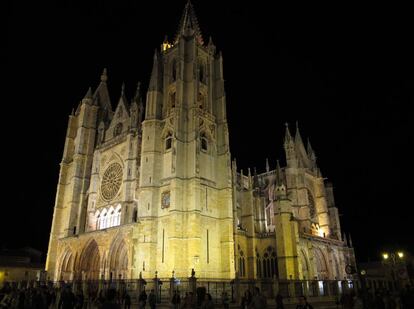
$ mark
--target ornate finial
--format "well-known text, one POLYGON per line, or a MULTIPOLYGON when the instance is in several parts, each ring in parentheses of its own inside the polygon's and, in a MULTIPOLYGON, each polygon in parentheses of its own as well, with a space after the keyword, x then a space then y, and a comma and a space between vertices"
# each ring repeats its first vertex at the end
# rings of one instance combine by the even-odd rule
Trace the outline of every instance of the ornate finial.
POLYGON ((192 268, 191 275, 192 278, 196 277, 195 276, 195 272, 194 268, 192 268))
POLYGON ((140 271, 139 275, 139 279, 142 279, 142 272, 140 271))
POLYGON ((175 278, 175 271, 173 269, 172 274, 172 278, 175 278))
POLYGON ((288 128, 289 128, 289 123, 287 122, 285 122, 285 127, 288 128))
POLYGON ((107 68, 104 68, 101 76, 101 80, 102 82, 106 82, 108 78, 107 75, 107 68))
POLYGON ((270 170, 269 161, 268 163, 268 158, 266 158, 266 172, 269 172, 270 170))
POLYGON ((155 278, 157 278, 158 271, 155 271, 155 278))

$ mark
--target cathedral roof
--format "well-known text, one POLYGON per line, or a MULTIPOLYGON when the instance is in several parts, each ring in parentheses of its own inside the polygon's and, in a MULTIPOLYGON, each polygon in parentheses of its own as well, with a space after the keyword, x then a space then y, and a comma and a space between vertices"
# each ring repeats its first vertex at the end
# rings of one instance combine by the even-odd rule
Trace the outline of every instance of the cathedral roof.
POLYGON ((174 41, 174 44, 178 43, 180 36, 185 34, 186 29, 191 29, 194 31, 194 35, 197 41, 200 45, 204 45, 204 42, 195 12, 190 0, 186 3, 179 25, 174 41))

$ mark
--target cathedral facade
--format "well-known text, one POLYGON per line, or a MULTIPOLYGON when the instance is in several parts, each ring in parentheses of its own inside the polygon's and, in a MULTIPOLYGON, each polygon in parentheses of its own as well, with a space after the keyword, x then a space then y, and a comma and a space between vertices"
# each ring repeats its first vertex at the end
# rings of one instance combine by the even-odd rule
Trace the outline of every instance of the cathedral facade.
POLYGON ((89 90, 69 119, 57 190, 46 268, 50 280, 77 280, 153 278, 156 272, 160 278, 170 277, 173 270, 176 277, 189 277, 193 268, 199 278, 233 279, 237 277, 249 279, 263 278, 300 279, 342 279, 347 276, 345 266, 354 264, 354 253, 342 236, 338 214, 333 197, 332 186, 325 183, 316 164, 316 158, 310 144, 305 148, 298 129, 292 137, 287 126, 285 140, 286 166, 270 170, 269 166, 264 173, 238 171, 235 161, 231 161, 224 86, 222 57, 211 40, 204 42, 192 5, 188 1, 173 42, 163 42, 160 51, 154 54, 152 71, 146 98, 142 99, 139 84, 134 98, 127 100, 123 87, 114 111, 107 88, 108 75, 105 69, 95 91, 89 90))

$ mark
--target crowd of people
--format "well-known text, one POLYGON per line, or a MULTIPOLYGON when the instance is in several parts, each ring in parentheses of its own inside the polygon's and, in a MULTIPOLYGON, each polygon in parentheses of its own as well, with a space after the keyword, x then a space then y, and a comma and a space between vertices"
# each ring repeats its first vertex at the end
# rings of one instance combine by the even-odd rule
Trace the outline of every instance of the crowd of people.
MULTIPOLYGON (((78 288, 74 294, 73 287, 69 285, 63 286, 59 288, 49 285, 19 288, 6 283, 0 290, 0 308, 35 309, 53 308, 62 309, 82 309, 86 308, 111 309, 130 309, 132 303, 130 294, 125 290, 121 292, 113 288, 103 289, 95 294, 89 293, 88 297, 84 296, 82 289, 78 288)), ((350 290, 341 295, 336 302, 337 308, 352 309, 403 309, 414 308, 414 288, 408 285, 398 292, 391 292, 387 290, 378 290, 373 293, 369 290, 355 292, 350 290)), ((205 309, 222 308, 226 309, 230 307, 230 298, 225 290, 221 293, 221 299, 214 301, 211 295, 203 288, 197 288, 197 293, 187 292, 181 297, 179 290, 175 290, 170 300, 171 309, 187 309, 198 308, 205 309)), ((255 287, 252 291, 246 290, 239 304, 232 303, 232 307, 237 306, 241 309, 264 309, 268 308, 266 297, 261 293, 259 288, 255 287)), ((144 289, 136 298, 137 303, 133 308, 144 308, 157 309, 157 298, 153 289, 147 294, 144 289)), ((298 296, 296 309, 313 309, 313 307, 304 296, 298 296)), ((282 309, 286 306, 284 298, 278 293, 275 298, 276 309, 282 309)))
POLYGON ((368 289, 364 292, 360 289, 357 294, 352 290, 347 293, 342 294, 340 298, 338 299, 337 304, 342 306, 342 308, 347 309, 362 309, 366 308, 379 309, 399 309, 414 308, 414 288, 408 285, 399 292, 394 291, 394 292, 384 289, 380 289, 375 291, 374 293, 368 289))

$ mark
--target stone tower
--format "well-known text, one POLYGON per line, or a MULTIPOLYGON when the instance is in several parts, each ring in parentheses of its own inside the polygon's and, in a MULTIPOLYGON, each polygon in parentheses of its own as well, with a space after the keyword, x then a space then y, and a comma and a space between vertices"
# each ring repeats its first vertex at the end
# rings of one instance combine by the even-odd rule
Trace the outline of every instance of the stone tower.
POLYGON ((189 1, 186 6, 175 38, 171 44, 165 40, 161 47, 161 52, 155 51, 152 71, 147 98, 145 119, 142 124, 142 139, 140 186, 137 192, 139 207, 138 215, 145 234, 154 239, 144 245, 148 247, 139 255, 138 260, 145 259, 162 273, 168 274, 174 269, 177 276, 186 276, 192 267, 203 277, 228 278, 234 275, 233 252, 231 174, 228 129, 227 125, 222 60, 221 54, 217 54, 211 38, 206 46, 204 42, 192 6, 189 1))
POLYGON ((234 275, 234 253, 231 167, 222 60, 211 39, 205 45, 192 5, 188 1, 173 42, 164 41, 159 52, 155 51, 144 116, 139 86, 133 100, 126 98, 123 84, 115 112, 112 108, 107 88, 108 72, 104 71, 95 93, 90 88, 75 113, 70 116, 59 180, 46 267, 50 279, 59 280, 86 279, 138 278, 140 272, 145 277, 152 277, 157 270, 159 277, 168 277, 174 269, 175 276, 188 277, 194 268, 198 277, 231 279, 234 275))

